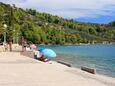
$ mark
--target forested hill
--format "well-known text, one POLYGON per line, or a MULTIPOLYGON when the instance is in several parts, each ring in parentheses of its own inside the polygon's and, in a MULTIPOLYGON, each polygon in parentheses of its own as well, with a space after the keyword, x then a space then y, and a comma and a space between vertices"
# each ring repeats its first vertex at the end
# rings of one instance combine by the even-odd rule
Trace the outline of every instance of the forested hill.
POLYGON ((85 43, 94 42, 111 41, 115 41, 115 22, 112 22, 108 24, 104 25, 89 23, 82 23, 71 20, 64 19, 60 17, 51 15, 51 14, 37 12, 36 10, 29 9, 23 10, 25 9, 15 7, 15 5, 9 6, 11 5, 7 4, 0 3, 0 41, 3 41, 3 34, 5 30, 7 33, 7 40, 12 39, 15 43, 17 39, 20 40, 22 36, 28 40, 30 42, 41 44, 70 44, 85 43), (7 24, 7 26, 6 30, 4 29, 3 24, 7 24))

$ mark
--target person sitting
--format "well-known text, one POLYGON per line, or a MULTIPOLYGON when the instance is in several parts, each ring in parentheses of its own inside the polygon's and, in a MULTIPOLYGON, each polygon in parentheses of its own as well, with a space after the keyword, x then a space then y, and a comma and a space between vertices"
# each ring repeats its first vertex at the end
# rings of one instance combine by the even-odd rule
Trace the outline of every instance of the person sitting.
POLYGON ((35 50, 33 50, 34 56, 35 59, 39 59, 42 55, 43 54, 39 51, 35 50))
POLYGON ((40 61, 47 62, 51 60, 49 59, 43 55, 39 58, 40 61))
POLYGON ((44 62, 47 62, 51 60, 49 59, 43 55, 40 51, 35 51, 34 54, 34 58, 44 62))

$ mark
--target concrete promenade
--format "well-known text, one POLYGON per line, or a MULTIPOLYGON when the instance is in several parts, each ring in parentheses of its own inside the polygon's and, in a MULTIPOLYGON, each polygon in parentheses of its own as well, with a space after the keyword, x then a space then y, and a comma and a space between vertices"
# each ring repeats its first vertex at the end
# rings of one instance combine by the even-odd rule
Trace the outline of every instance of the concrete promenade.
POLYGON ((47 63, 41 62, 31 58, 24 56, 20 55, 20 52, 0 52, 0 86, 115 86, 115 78, 113 78, 97 75, 90 74, 82 71, 78 69, 68 67, 64 65, 54 62, 47 63))

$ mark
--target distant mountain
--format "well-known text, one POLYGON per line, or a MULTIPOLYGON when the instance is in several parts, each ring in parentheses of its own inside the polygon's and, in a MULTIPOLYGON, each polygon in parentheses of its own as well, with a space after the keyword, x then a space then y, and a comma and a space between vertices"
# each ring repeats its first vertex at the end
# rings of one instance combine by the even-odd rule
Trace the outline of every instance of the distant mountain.
POLYGON ((22 36, 30 42, 41 44, 72 44, 83 43, 87 43, 107 41, 115 41, 115 27, 113 23, 105 24, 86 23, 79 22, 77 21, 64 19, 60 17, 51 15, 51 14, 37 12, 37 11, 32 9, 28 9, 24 10, 25 9, 15 7, 15 5, 11 6, 9 4, 5 4, 1 2, 0 5, 0 38, 2 42, 3 40, 3 34, 5 30, 4 29, 3 24, 6 24, 7 26, 6 33, 7 31, 7 40, 12 39, 15 43, 17 40, 21 40, 21 38, 22 36))
POLYGON ((115 17, 108 16, 104 16, 103 14, 103 16, 101 15, 97 17, 86 17, 76 18, 73 20, 77 21, 75 20, 82 22, 89 22, 101 24, 107 24, 112 21, 115 20, 115 17))

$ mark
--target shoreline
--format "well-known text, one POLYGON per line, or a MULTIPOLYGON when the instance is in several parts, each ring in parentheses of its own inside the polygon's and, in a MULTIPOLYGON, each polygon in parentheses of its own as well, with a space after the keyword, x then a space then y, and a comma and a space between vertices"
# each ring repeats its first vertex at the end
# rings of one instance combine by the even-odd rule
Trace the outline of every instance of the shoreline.
POLYGON ((90 67, 85 65, 86 66, 83 65, 78 65, 76 67, 76 64, 72 64, 72 63, 64 59, 60 59, 56 60, 52 60, 56 62, 59 61, 61 61, 66 63, 70 65, 71 65, 71 67, 81 70, 81 68, 82 66, 85 67, 92 68, 90 69, 95 69, 96 70, 96 75, 100 75, 108 77, 115 78, 115 76, 114 76, 107 74, 106 74, 101 71, 102 72, 98 71, 97 71, 98 70, 94 67, 90 67))
MULTIPOLYGON (((51 60, 51 61, 65 66, 75 69, 80 70, 84 72, 88 73, 88 72, 81 70, 81 67, 77 67, 72 64, 68 62, 63 60, 64 61, 60 60, 51 60), (67 64, 60 63, 57 61, 64 62, 67 64)), ((23 55, 34 59, 34 57, 33 55, 32 57, 33 52, 31 51, 27 52, 24 52, 26 53, 21 55, 23 55)), ((97 72, 95 73, 97 74, 92 74, 90 73, 88 74, 101 76, 112 78, 114 78, 115 80, 115 77, 112 77, 108 75, 101 74, 97 72)), ((35 60, 40 61, 36 59, 35 59, 35 60)), ((86 67, 87 67, 87 66, 86 65, 86 67)))
MULTIPOLYGON (((76 67, 76 66, 74 66, 74 65, 66 61, 62 61, 62 60, 51 60, 51 61, 72 68, 83 71, 83 72, 86 72, 86 71, 81 70, 81 67, 76 67), (65 64, 58 63, 58 61, 61 61, 67 63, 67 65, 65 64), (71 65, 71 66, 68 66, 71 65)), ((26 54, 21 54, 25 56, 29 57, 34 59, 34 57, 32 56, 32 52, 30 51, 29 52, 26 52, 26 54)), ((112 77, 108 75, 100 74, 100 73, 96 72, 96 74, 92 74, 92 75, 104 76, 105 77, 115 78, 115 77, 112 77)), ((35 59, 36 60, 39 61, 39 60, 35 59)), ((89 73, 90 75, 91 73, 89 73)), ((88 67, 86 66, 86 67, 88 67)), ((88 73, 88 72, 87 72, 88 73)))
MULTIPOLYGON (((61 61, 66 63, 68 64, 66 65, 67 64, 61 64, 69 67, 72 68, 78 69, 82 71, 84 70, 81 70, 81 67, 87 67, 91 69, 95 69, 96 70, 96 74, 93 75, 97 75, 107 77, 114 78, 115 80, 115 76, 109 75, 103 73, 99 73, 96 69, 97 68, 94 68, 86 66, 79 66, 79 67, 72 64, 66 61, 61 61), (69 66, 67 65, 69 65, 71 66, 69 66)), ((55 60, 54 60, 53 61, 58 63, 59 62, 55 60)), ((87 72, 87 73, 89 72, 85 71, 83 72, 87 72)), ((62 60, 58 60, 60 61, 62 60)), ((60 64, 62 63, 59 63, 60 64)), ((91 73, 90 72, 90 74, 91 74, 91 73)))
MULTIPOLYGON (((54 59, 67 62, 70 64, 71 64, 75 67, 80 68, 81 66, 85 66, 93 68, 96 68, 97 69, 97 73, 100 74, 110 77, 114 77, 115 78, 114 70, 115 70, 113 65, 115 64, 113 63, 112 59, 113 58, 114 61, 114 57, 113 56, 115 56, 114 52, 115 48, 114 47, 114 45, 88 45, 90 46, 84 46, 83 47, 81 46, 66 46, 68 47, 64 46, 42 46, 45 47, 50 48, 56 51, 58 56, 59 57, 55 58, 54 59), (89 49, 91 47, 92 50, 94 50, 95 52, 93 54, 90 55, 90 52, 88 51, 88 55, 87 52, 86 54, 87 50, 86 51, 84 50, 83 51, 84 53, 83 54, 81 53, 79 55, 79 51, 82 52, 82 49, 84 49, 84 48, 85 47, 86 50, 88 48, 89 49), (104 54, 102 53, 106 51, 111 49, 112 48, 112 51, 110 51, 114 53, 109 53, 109 51, 106 53, 104 54), (95 46, 97 49, 96 49, 97 51, 98 53, 97 53, 96 55, 95 53, 96 52, 95 50, 95 46), (75 49, 76 49, 75 53, 74 50, 72 50, 74 52, 71 52, 71 49, 75 49), (102 51, 104 51, 100 53, 100 52, 98 52, 98 51, 102 51), (100 57, 98 54, 99 53, 100 54, 100 57), (76 59, 77 57, 79 59, 76 59), (104 57, 105 59, 105 60, 103 59, 104 57), (102 55, 102 60, 101 58, 102 55), (111 57, 112 55, 112 58, 110 58, 111 57), (97 61, 100 60, 102 61, 97 61), (94 48, 92 48, 93 46, 94 48), (66 50, 67 48, 67 52, 66 50), (92 55, 94 54, 94 56, 92 55), (76 58, 74 58, 75 56, 76 58), (85 58, 86 56, 86 60, 85 58), (92 58, 94 57, 94 59, 92 58), (111 61, 112 63, 110 63, 111 61), (75 47, 77 48, 74 48, 75 47), (105 51, 104 50, 105 48, 105 51), (91 59, 88 59, 89 58, 91 59), (94 64, 93 62, 94 61, 94 64), (114 48, 114 50, 113 49, 114 48)), ((40 47, 42 47, 41 45, 40 47)), ((92 52, 93 52, 93 51, 90 51, 92 52)))
MULTIPOLYGON (((75 68, 73 67, 73 69, 77 70, 78 71, 79 70, 79 72, 82 72, 83 74, 86 74, 86 76, 83 77, 87 77, 99 81, 99 82, 105 83, 105 84, 109 84, 110 86, 114 86, 115 84, 114 81, 115 81, 115 78, 112 77, 109 77, 104 75, 98 74, 97 72, 96 74, 93 74, 83 71, 80 69, 79 68, 75 68), (108 81, 110 81, 108 82, 108 81)), ((75 72, 72 72, 75 73, 75 72)), ((80 73, 80 74, 82 74, 80 73)), ((108 85, 107 86, 108 86, 108 85)))
POLYGON ((8 85, 5 86, 12 86, 12 84, 7 84, 12 82, 14 86, 47 86, 45 85, 52 86, 76 86, 74 85, 81 86, 115 86, 115 78, 109 77, 103 75, 95 74, 91 74, 74 67, 68 67, 62 64, 58 63, 55 61, 46 62, 42 62, 33 58, 28 54, 32 54, 31 51, 23 55, 19 53, 21 52, 0 52, 0 72, 1 70, 0 75, 3 78, 0 78, 0 84, 4 83, 8 85), (2 69, 3 67, 4 69, 4 70, 2 69))
MULTIPOLYGON (((89 45, 114 45, 115 43, 115 42, 111 43, 85 43, 73 44, 68 44, 70 43, 64 44, 38 44, 41 46, 51 46, 49 45, 53 46, 52 45, 56 46, 60 45, 59 46, 63 45, 61 46, 73 46, 71 45, 75 46, 86 45, 86 46, 89 45)), ((37 43, 36 45, 38 45, 37 43)))
MULTIPOLYGON (((114 83, 115 79, 114 77, 111 77, 104 75, 96 73, 96 74, 89 73, 85 71, 84 71, 79 68, 73 66, 69 67, 66 65, 59 63, 56 61, 52 61, 50 62, 54 63, 64 66, 64 69, 66 67, 71 70, 68 71, 68 72, 75 75, 79 74, 80 75, 84 77, 85 78, 93 79, 102 83, 106 84, 108 86, 115 86, 115 81, 114 83)), ((96 86, 100 86, 102 85, 98 85, 96 86)), ((96 83, 95 82, 95 84, 96 84, 96 83)))
POLYGON ((49 86, 76 86, 74 85, 81 86, 115 86, 115 78, 108 77, 100 75, 95 74, 91 74, 83 71, 77 68, 69 67, 66 66, 58 63, 54 61, 46 62, 42 62, 29 57, 28 56, 20 55, 20 52, 4 52, 0 53, 0 76, 3 78, 0 78, 0 85, 5 84, 7 84, 4 86, 12 86, 12 82, 14 86, 49 86), (4 70, 2 69, 3 67, 4 69, 4 70))
MULTIPOLYGON (((78 66, 73 65, 73 64, 68 61, 63 59, 58 59, 57 61, 55 60, 51 60, 57 62, 59 60, 59 61, 63 61, 71 65, 72 65, 73 68, 76 68, 81 70, 81 66, 78 65, 78 66)), ((96 74, 101 75, 108 77, 115 78, 114 76, 110 76, 106 74, 96 72, 96 74)), ((28 54, 29 55, 25 55, 32 58, 33 58, 32 55, 29 54, 29 53, 33 54, 32 53, 30 50, 28 54)), ((19 52, 21 49, 23 47, 19 45, 18 48, 16 48, 19 52)), ((14 43, 13 48, 14 52, 15 51, 15 47, 16 45, 14 43)), ((3 46, 0 46, 0 52, 2 47, 3 50, 3 46)), ((1 52, 6 52, 4 50, 1 52)), ((59 64, 60 64, 60 63, 59 62, 59 64)), ((62 65, 63 65, 63 64, 62 63, 62 65)), ((86 67, 87 67, 87 66, 86 65, 86 67)))

